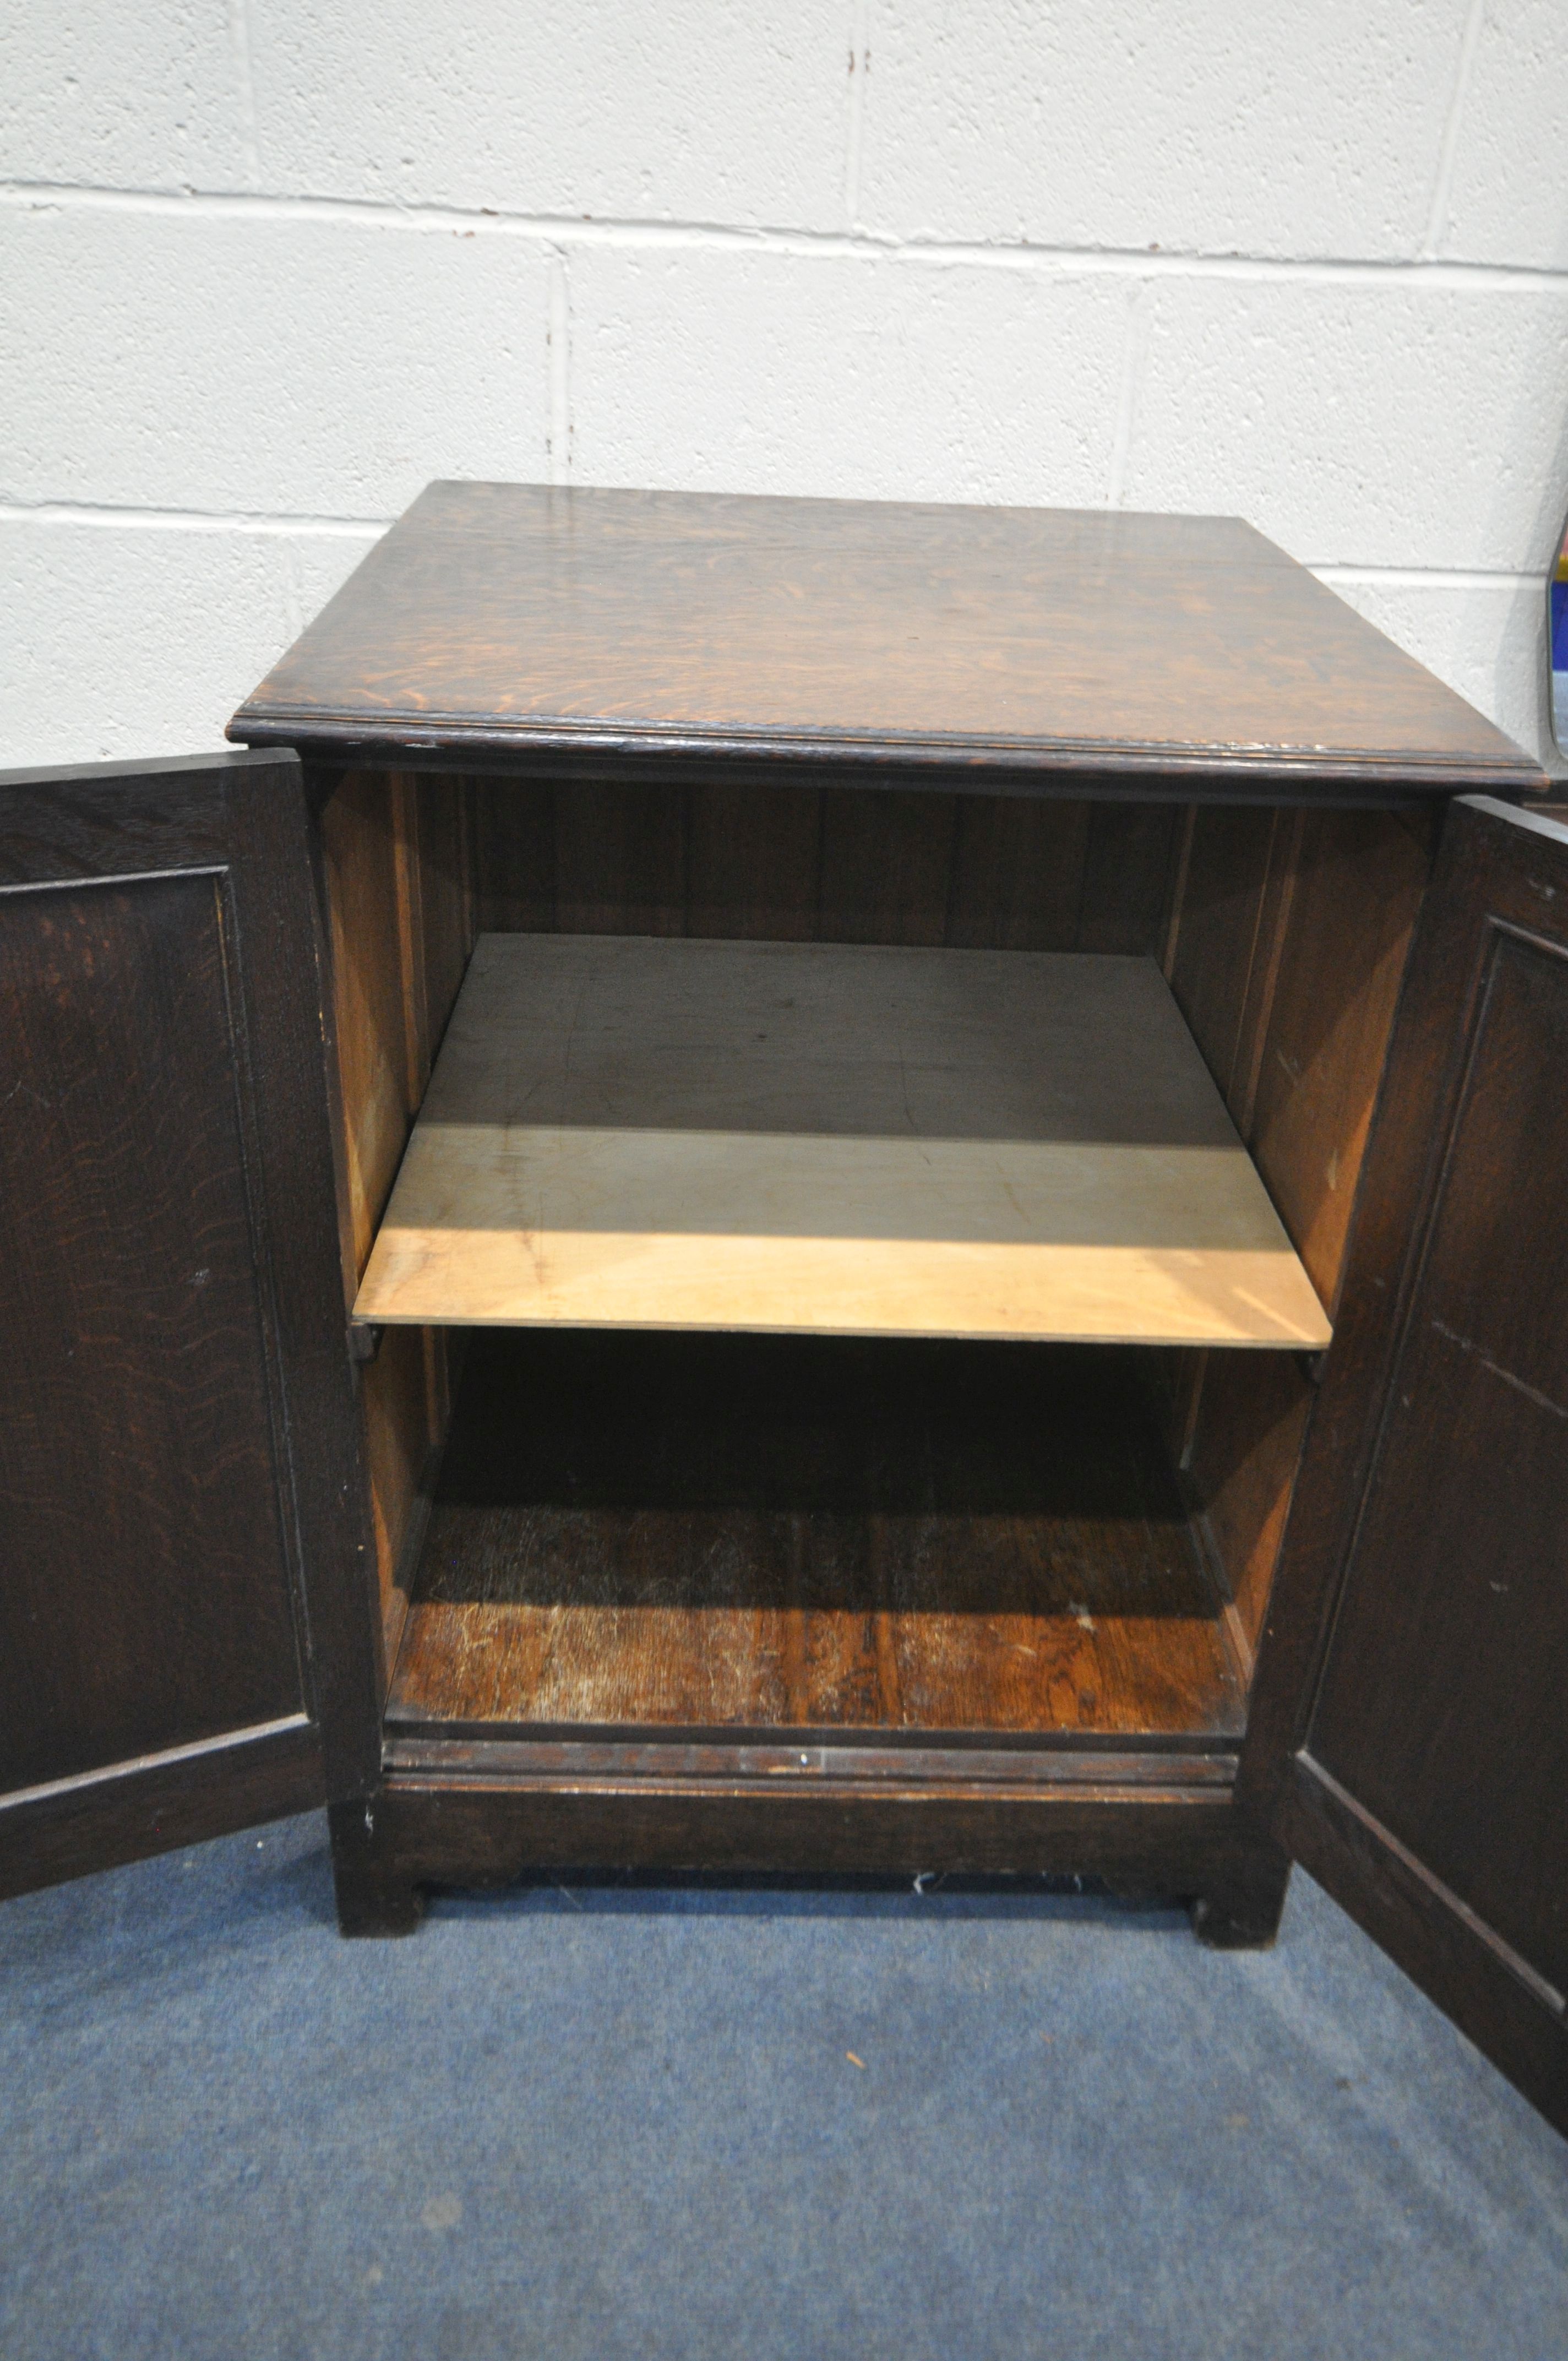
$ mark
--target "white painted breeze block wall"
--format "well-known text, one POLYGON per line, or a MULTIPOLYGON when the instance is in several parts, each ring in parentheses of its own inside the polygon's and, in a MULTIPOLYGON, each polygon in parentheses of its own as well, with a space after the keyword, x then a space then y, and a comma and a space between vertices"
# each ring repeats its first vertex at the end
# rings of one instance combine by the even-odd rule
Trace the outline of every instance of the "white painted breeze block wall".
POLYGON ((2 0, 0 51, 0 763, 195 751, 219 744, 226 715, 388 522, 432 476, 1241 512, 1535 750, 1546 752, 1541 586, 1568 493, 1568 0, 2 0))

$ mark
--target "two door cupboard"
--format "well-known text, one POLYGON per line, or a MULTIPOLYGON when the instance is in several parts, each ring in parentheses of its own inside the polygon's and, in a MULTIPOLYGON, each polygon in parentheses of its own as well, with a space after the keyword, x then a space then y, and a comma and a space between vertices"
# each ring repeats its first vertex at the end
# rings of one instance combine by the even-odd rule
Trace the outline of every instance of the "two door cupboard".
POLYGON ((8 1378, 0 1436, 0 1892, 31 1886, 325 1801, 345 1932, 408 1929, 428 1888, 567 1868, 733 1874, 1074 1873, 1186 1898, 1206 1941, 1267 1942, 1300 1860, 1561 2125, 1567 2127, 1568 1263, 1553 1180, 1568 1163, 1568 839, 1531 760, 1260 535, 1238 522, 443 483, 426 490, 235 716, 225 755, 0 776, 0 1346, 8 1378))

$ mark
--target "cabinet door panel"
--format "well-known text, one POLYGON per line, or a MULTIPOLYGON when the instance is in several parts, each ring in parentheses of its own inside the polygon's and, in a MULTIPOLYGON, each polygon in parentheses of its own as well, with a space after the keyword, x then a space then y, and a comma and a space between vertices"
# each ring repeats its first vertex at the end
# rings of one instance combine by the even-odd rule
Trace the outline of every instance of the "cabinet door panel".
POLYGON ((1528 1174, 1568 1174, 1568 950, 1497 930, 1491 935, 1471 1059, 1432 1210, 1424 1262, 1392 1373, 1383 1432, 1310 1731, 1310 1752, 1550 1986, 1568 1992, 1568 1291, 1549 1284, 1561 1255, 1562 1213, 1548 1189, 1519 1185, 1528 1174))
POLYGON ((0 1892, 317 1802, 355 1784, 356 1749, 335 1724, 323 1745, 321 1625, 353 1626, 342 1594, 356 1585, 356 1544, 343 1507, 354 1423, 335 1247, 314 939, 300 773, 290 757, 0 779, 0 1190, 8 1248, 0 1266, 0 1892))
POLYGON ((1299 1856, 1554 2119, 1568 2128, 1568 1246, 1559 1181, 1568 1169, 1568 830, 1477 799, 1453 807, 1413 954, 1365 1182, 1339 1329, 1317 1411, 1260 1676, 1245 1788, 1269 1795, 1277 1830, 1299 1856))

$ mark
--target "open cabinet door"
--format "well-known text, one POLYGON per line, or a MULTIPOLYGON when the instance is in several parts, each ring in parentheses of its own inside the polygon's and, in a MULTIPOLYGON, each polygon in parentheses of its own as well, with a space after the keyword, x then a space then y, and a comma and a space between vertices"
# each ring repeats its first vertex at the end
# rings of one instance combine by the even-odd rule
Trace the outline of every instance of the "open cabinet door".
POLYGON ((301 768, 292 754, 234 755, 0 775, 0 1894, 16 1892, 354 1793, 376 1768, 353 1401, 334 1210, 318 936, 301 768))
POLYGON ((1289 1850, 1558 2126, 1568 2131, 1568 827, 1480 797, 1452 806, 1411 958, 1357 1209, 1354 1244, 1263 1649, 1240 1791, 1289 1850))

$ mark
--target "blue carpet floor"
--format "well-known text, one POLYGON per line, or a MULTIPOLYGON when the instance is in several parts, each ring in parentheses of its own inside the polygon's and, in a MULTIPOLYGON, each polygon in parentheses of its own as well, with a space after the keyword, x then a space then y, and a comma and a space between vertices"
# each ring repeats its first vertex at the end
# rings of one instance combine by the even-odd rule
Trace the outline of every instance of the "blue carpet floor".
POLYGON ((182 2356, 680 2361, 967 2361, 967 2356, 1261 2356, 1559 2361, 1568 2354, 1568 2149, 1311 1884, 1298 1874, 1276 1952, 1229 1956, 1201 1951, 1178 1916, 1081 1897, 533 1889, 442 1901, 411 1940, 345 1945, 333 1929, 324 1822, 313 1817, 0 1906, 0 2349, 9 2361, 182 2361, 182 2356))

